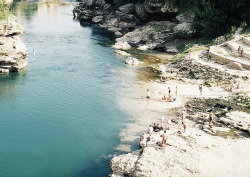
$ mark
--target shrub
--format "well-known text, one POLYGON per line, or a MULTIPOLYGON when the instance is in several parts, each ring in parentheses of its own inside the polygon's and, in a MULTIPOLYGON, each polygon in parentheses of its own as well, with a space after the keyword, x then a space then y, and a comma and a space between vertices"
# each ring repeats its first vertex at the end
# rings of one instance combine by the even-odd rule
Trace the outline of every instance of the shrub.
POLYGON ((9 11, 9 5, 7 4, 5 0, 0 0, 0 20, 6 19, 8 15, 9 11))

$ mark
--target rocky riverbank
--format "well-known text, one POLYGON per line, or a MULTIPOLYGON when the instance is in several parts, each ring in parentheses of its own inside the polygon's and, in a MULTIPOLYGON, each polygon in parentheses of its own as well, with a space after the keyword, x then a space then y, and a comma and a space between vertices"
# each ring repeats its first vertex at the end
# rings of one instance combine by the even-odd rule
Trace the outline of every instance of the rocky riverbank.
POLYGON ((192 13, 179 14, 177 8, 170 5, 169 1, 159 0, 161 1, 146 1, 141 4, 126 4, 116 9, 115 5, 104 0, 92 1, 94 0, 85 0, 78 5, 73 11, 75 18, 97 24, 103 28, 114 33, 117 37, 115 46, 121 46, 117 49, 128 49, 123 47, 126 42, 129 46, 143 50, 157 50, 165 52, 170 52, 177 53, 178 51, 177 46, 186 42, 188 38, 195 36, 195 31, 192 29, 191 24, 195 17, 192 13))
POLYGON ((135 99, 122 101, 130 105, 134 104, 136 108, 126 109, 135 118, 121 134, 121 139, 124 144, 117 148, 118 149, 129 151, 125 144, 136 140, 136 132, 144 133, 140 142, 142 149, 122 155, 116 156, 111 160, 112 176, 205 176, 246 176, 250 172, 247 167, 250 162, 246 156, 250 155, 247 148, 250 144, 249 136, 250 114, 249 110, 250 102, 249 98, 250 92, 249 88, 250 82, 249 80, 250 74, 248 70, 236 70, 216 62, 209 55, 209 48, 198 46, 189 49, 190 52, 184 56, 178 55, 176 59, 166 64, 158 64, 157 68, 159 75, 155 81, 143 82, 140 83, 140 88, 132 88, 130 94, 135 99), (164 126, 171 127, 167 130, 168 140, 164 151, 160 145, 162 141, 161 136, 164 132, 156 132, 150 135, 147 132, 147 126, 154 122, 161 124, 161 115, 165 116, 164 126), (181 106, 185 106, 187 110, 187 115, 184 121, 187 128, 184 134, 181 122, 181 106), (164 95, 168 96, 168 88, 171 89, 171 96, 173 101, 159 101, 164 95), (146 89, 150 90, 152 95, 150 99, 145 99, 146 89), (212 110, 214 116, 213 121, 209 122, 209 115, 212 110), (199 84, 203 84, 202 95, 199 89, 199 84), (168 124, 168 119, 172 121, 168 124))
POLYGON ((20 36, 22 34, 23 30, 21 26, 21 25, 16 22, 16 17, 12 15, 10 15, 8 19, 9 20, 2 20, 0 23, 0 35, 1 33, 0 40, 0 73, 18 72, 19 71, 27 66, 27 53, 26 48, 21 39, 20 36))
POLYGON ((148 62, 146 58, 140 61, 130 49, 147 50, 157 50, 162 52, 179 53, 178 46, 196 35, 191 24, 195 17, 192 13, 179 14, 178 8, 171 6, 168 1, 146 1, 140 4, 126 4, 118 8, 113 4, 103 0, 96 1, 86 0, 73 10, 74 16, 80 20, 96 23, 101 27, 115 33, 117 38, 113 48, 117 49, 116 53, 122 55, 127 58, 126 63, 132 65, 138 65, 139 70, 145 70, 149 68, 154 76, 152 80, 139 74, 144 81, 140 81, 139 84, 133 84, 128 92, 129 98, 120 98, 120 105, 133 119, 120 134, 121 144, 115 149, 130 153, 113 157, 111 161, 112 177, 129 176, 238 176, 247 176, 250 172, 248 167, 250 154, 248 150, 250 144, 249 137, 250 123, 249 76, 249 35, 243 35, 235 34, 235 40, 227 41, 223 37, 217 39, 218 45, 213 47, 195 45, 183 54, 177 54, 173 59, 164 60, 157 55, 151 55, 148 62), (168 138, 166 148, 162 149, 162 131, 149 134, 147 130, 149 125, 153 122, 161 124, 161 115, 165 115, 165 120, 162 125, 167 131, 168 138), (131 152, 131 143, 139 139, 142 149, 131 152), (184 120, 181 119, 183 105, 188 112, 184 120), (151 91, 150 99, 145 99, 147 88, 151 91), (243 46, 244 50, 241 55, 237 50, 238 45, 243 46), (212 120, 208 119, 211 111, 214 116, 212 120), (171 98, 167 101, 163 100, 164 95, 171 98), (185 123, 186 129, 185 133, 181 122, 185 123), (202 92, 198 89, 202 85, 202 92))

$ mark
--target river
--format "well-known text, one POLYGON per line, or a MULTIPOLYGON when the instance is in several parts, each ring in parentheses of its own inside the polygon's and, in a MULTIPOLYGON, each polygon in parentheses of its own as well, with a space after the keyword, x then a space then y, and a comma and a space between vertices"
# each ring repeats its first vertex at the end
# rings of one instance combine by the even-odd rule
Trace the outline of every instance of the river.
POLYGON ((22 1, 14 4, 13 11, 24 28, 24 32, 21 36, 28 50, 28 68, 18 73, 11 73, 7 75, 0 75, 0 177, 55 177, 108 176, 111 172, 109 165, 111 154, 118 153, 114 149, 120 142, 119 134, 129 119, 129 115, 118 106, 119 98, 127 95, 126 90, 135 78, 134 74, 127 76, 133 69, 126 66, 122 57, 115 55, 112 48, 105 45, 112 40, 112 35, 94 26, 86 24, 81 24, 73 18, 71 11, 77 3, 69 2, 54 1, 46 2, 22 1), (36 56, 32 53, 33 46, 36 46, 36 56))

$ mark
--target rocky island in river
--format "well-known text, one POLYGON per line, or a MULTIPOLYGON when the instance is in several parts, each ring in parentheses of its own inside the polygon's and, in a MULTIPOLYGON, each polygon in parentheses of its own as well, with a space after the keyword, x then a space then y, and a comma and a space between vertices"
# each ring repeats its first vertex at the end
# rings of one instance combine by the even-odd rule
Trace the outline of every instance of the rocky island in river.
POLYGON ((3 20, 0 21, 0 73, 18 72, 19 71, 27 66, 27 51, 25 46, 20 37, 23 31, 22 26, 16 22, 17 18, 13 15, 9 15, 7 19, 3 20))

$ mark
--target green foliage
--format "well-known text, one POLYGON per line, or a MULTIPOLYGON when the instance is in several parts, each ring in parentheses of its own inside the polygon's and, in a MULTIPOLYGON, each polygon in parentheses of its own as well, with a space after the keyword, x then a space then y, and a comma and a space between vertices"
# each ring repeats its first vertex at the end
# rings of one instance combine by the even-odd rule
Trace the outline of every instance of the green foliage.
POLYGON ((244 23, 243 21, 241 25, 242 29, 242 33, 250 33, 250 25, 245 22, 247 21, 244 21, 244 23))
POLYGON ((0 0, 0 20, 6 19, 8 15, 9 11, 9 5, 7 4, 5 0, 0 0))
POLYGON ((189 77, 192 79, 196 78, 195 77, 194 72, 193 73, 190 69, 189 73, 189 77))
MULTIPOLYGON (((243 21, 246 25, 243 29, 243 31, 249 31, 250 17, 250 0, 226 0, 228 1, 222 0, 170 0, 171 5, 177 6, 181 13, 188 12, 193 12, 196 16, 196 18, 192 25, 193 29, 197 32, 198 37, 202 37, 205 39, 210 39, 215 38, 222 35, 226 35, 226 38, 230 39, 235 28, 239 27, 243 21)), ((139 4, 146 2, 165 2, 162 0, 150 0, 146 1, 142 0, 104 0, 114 4, 115 4, 115 10, 121 6, 128 3, 139 4)), ((170 26, 170 32, 175 31, 170 26)), ((161 31, 163 29, 157 28, 157 31, 161 31)), ((178 34, 179 36, 183 36, 185 34, 178 34)))
POLYGON ((169 27, 170 31, 170 33, 173 33, 174 31, 174 26, 173 25, 169 27))
POLYGON ((240 27, 241 22, 245 21, 248 25, 250 21, 250 9, 249 11, 250 4, 250 0, 226 0, 228 1, 222 0, 171 0, 172 4, 179 7, 182 12, 194 12, 197 18, 195 22, 194 22, 192 26, 195 30, 199 36, 203 36, 206 39, 211 39, 229 33, 229 38, 232 31, 232 27, 240 27))

